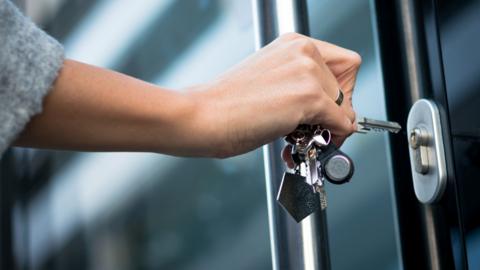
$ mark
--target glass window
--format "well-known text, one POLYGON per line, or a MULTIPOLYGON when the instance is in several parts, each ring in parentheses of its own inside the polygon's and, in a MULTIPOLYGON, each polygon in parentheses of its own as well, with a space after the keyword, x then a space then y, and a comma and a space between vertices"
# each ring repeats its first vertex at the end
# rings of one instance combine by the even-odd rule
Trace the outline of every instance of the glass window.
MULTIPOLYGON (((391 189, 392 174, 389 160, 388 137, 384 134, 373 134, 369 135, 353 134, 341 148, 351 156, 355 164, 355 173, 350 183, 341 186, 327 185, 328 205, 328 224, 332 269, 400 269, 400 260, 396 242, 394 204, 391 189)), ((312 1, 308 1, 310 30, 312 36, 356 51, 362 56, 363 63, 359 73, 353 99, 354 105, 357 115, 380 119, 386 119, 384 96, 381 68, 375 40, 374 17, 373 1, 362 0, 330 1, 312 1)))
MULTIPOLYGON (((87 153, 34 151, 33 155, 48 156, 46 180, 32 188, 27 203, 17 203, 15 225, 17 261, 29 269, 271 269, 268 223, 262 153, 258 150, 237 157, 223 160, 194 158, 180 158, 148 153, 87 153)), ((29 0, 26 4, 27 12, 51 34, 64 44, 67 57, 92 64, 117 70, 166 87, 176 89, 209 80, 254 51, 254 40, 250 1, 193 0, 189 1, 159 0, 88 0, 84 1, 68 0, 29 0)))
POLYGON ((440 0, 438 4, 438 18, 440 41, 442 52, 444 74, 450 121, 451 134, 453 145, 453 152, 455 163, 455 179, 457 183, 462 215, 463 232, 465 237, 465 246, 469 269, 480 269, 480 216, 480 200, 478 194, 480 187, 479 177, 480 173, 480 120, 476 117, 480 112, 480 97, 479 93, 480 83, 479 77, 480 67, 480 53, 478 49, 480 45, 480 1, 476 0, 464 1, 454 1, 440 0))

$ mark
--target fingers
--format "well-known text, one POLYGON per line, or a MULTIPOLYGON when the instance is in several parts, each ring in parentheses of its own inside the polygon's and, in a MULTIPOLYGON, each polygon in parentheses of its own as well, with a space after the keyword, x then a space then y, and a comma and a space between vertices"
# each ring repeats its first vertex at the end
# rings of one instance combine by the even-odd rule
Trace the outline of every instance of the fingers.
POLYGON ((322 83, 323 89, 331 99, 336 100, 339 94, 340 88, 345 96, 341 106, 351 122, 355 121, 355 113, 351 102, 353 89, 360 61, 361 61, 357 53, 334 45, 329 43, 309 38, 309 39, 314 45, 310 57, 318 64, 319 68, 318 76, 322 83))
MULTIPOLYGON (((352 103, 352 96, 357 74, 362 61, 360 55, 354 51, 343 48, 330 43, 312 38, 310 39, 316 47, 321 57, 322 62, 331 72, 335 78, 337 83, 335 91, 337 94, 340 87, 344 93, 344 100, 341 106, 352 122, 355 120, 355 114, 352 103)), ((313 58, 319 61, 318 56, 313 55, 313 58)), ((334 91, 330 89, 329 91, 334 91)))
POLYGON ((315 49, 312 53, 311 58, 316 62, 319 67, 318 74, 320 80, 322 80, 322 85, 324 90, 330 98, 334 100, 337 98, 338 94, 338 90, 340 89, 340 85, 338 84, 337 80, 334 75, 329 68, 325 63, 321 52, 317 49, 315 49))
MULTIPOLYGON (((312 51, 311 56, 313 60, 317 63, 319 67, 318 78, 321 82, 322 89, 327 96, 321 104, 322 108, 317 108, 321 115, 318 115, 318 119, 313 120, 319 122, 309 124, 316 124, 321 123, 324 128, 330 129, 332 133, 341 136, 349 136, 353 131, 355 119, 355 113, 352 106, 351 99, 351 91, 344 91, 344 100, 340 107, 335 101, 338 97, 341 86, 338 83, 337 79, 326 64, 323 58, 324 53, 319 51, 318 47, 312 51)), ((328 48, 327 55, 331 52, 338 55, 343 54, 348 50, 327 43, 321 46, 328 48)), ((309 39, 313 41, 315 39, 309 39)))
POLYGON ((317 124, 321 123, 323 128, 329 129, 334 135, 341 136, 348 136, 353 133, 355 127, 355 123, 351 121, 345 113, 343 109, 335 103, 332 99, 324 98, 320 105, 318 105, 323 107, 319 108, 317 118, 311 123, 306 124, 317 124))
MULTIPOLYGON (((287 40, 296 44, 302 53, 302 57, 306 57, 311 59, 301 58, 304 63, 309 63, 304 74, 308 73, 308 82, 315 87, 307 87, 310 94, 309 98, 319 102, 308 103, 313 106, 305 106, 305 112, 302 124, 321 124, 323 128, 329 129, 332 133, 332 140, 334 144, 340 147, 348 136, 355 130, 355 120, 356 116, 352 106, 352 98, 353 90, 361 59, 357 53, 326 42, 303 36, 296 34, 286 36, 287 40), (340 106, 334 102, 338 98, 339 89, 342 89, 345 98, 340 106), (315 60, 313 64, 311 60, 315 60)), ((290 169, 295 166, 291 154, 291 146, 286 146, 282 152, 282 158, 290 169)))
POLYGON ((334 135, 333 137, 332 135, 332 141, 338 148, 342 146, 346 139, 346 137, 342 136, 338 136, 334 135))
MULTIPOLYGON (((356 114, 353 108, 352 99, 352 94, 350 93, 351 94, 344 93, 344 98, 342 103, 340 106, 343 110, 344 112, 351 121, 353 124, 356 120, 356 114)), ((341 90, 342 90, 343 93, 343 87, 341 90)))
POLYGON ((353 70, 358 70, 361 64, 362 60, 360 55, 354 51, 323 41, 312 38, 310 39, 321 53, 323 60, 325 63, 336 77, 346 72, 346 67, 347 66, 353 70))
POLYGON ((308 93, 310 100, 317 100, 316 104, 309 103, 313 106, 306 106, 303 120, 305 124, 320 124, 325 128, 330 129, 333 134, 340 136, 348 136, 353 132, 354 128, 355 114, 352 107, 351 98, 356 74, 361 61, 359 55, 354 52, 334 45, 330 43, 303 36, 299 34, 291 33, 282 36, 279 42, 284 42, 289 46, 285 46, 288 50, 300 52, 300 55, 295 55, 296 59, 301 59, 296 63, 303 63, 299 70, 303 70, 308 83, 304 93, 308 93), (344 93, 344 99, 340 107, 335 102, 341 87, 344 93))

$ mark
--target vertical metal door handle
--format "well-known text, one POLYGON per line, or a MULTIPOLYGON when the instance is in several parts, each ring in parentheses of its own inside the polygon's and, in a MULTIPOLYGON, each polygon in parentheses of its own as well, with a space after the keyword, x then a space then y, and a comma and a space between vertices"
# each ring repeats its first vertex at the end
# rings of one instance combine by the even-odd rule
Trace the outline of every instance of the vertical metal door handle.
MULTIPOLYGON (((330 270, 330 263, 326 215, 325 211, 317 211, 298 224, 283 211, 275 199, 285 168, 283 161, 280 156, 281 151, 284 146, 283 140, 278 140, 264 147, 264 156, 266 179, 267 197, 273 270, 289 269, 302 270, 330 270)), ((289 32, 296 32, 308 35, 308 26, 306 4, 306 0, 253 0, 253 14, 256 36, 256 46, 257 50, 266 45, 282 34, 289 32)))

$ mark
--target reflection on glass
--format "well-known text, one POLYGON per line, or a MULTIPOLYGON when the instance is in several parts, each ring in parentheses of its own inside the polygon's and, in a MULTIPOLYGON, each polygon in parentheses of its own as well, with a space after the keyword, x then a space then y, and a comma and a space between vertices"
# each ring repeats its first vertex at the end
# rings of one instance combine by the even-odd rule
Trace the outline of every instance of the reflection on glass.
MULTIPOLYGON (((49 155, 48 177, 31 191, 32 196, 15 210, 15 226, 18 264, 29 269, 271 269, 262 151, 256 151, 227 160, 179 158, 147 153, 68 153, 37 151, 36 154, 49 155)), ((92 64, 112 68, 166 87, 177 89, 210 79, 254 51, 250 1, 193 0, 189 1, 156 0, 50 1, 31 0, 27 5, 29 12, 34 13, 47 31, 64 43, 67 57, 92 64), (51 8, 51 12, 40 12, 42 2, 51 8)))
MULTIPOLYGON (((342 146, 342 150, 351 156, 355 164, 355 174, 351 182, 340 186, 327 185, 328 203, 328 224, 332 269, 400 269, 400 261, 396 241, 392 194, 390 184, 392 180, 388 156, 387 136, 383 134, 355 134, 342 146)), ((310 0, 309 5, 309 23, 312 36, 356 51, 362 56, 363 62, 356 84, 353 101, 357 115, 380 119, 386 119, 381 69, 375 42, 375 33, 372 25, 374 20, 373 8, 368 0, 328 1, 318 1, 310 0)))
POLYGON ((480 101, 479 89, 480 85, 479 75, 480 69, 480 53, 478 49, 480 45, 480 19, 478 15, 480 11, 480 1, 476 0, 469 1, 439 1, 438 7, 439 17, 438 15, 446 90, 448 102, 451 132, 453 143, 455 166, 455 175, 459 193, 466 252, 469 269, 480 269, 480 263, 480 214, 480 200, 478 194, 480 187, 479 177, 480 173, 480 122, 476 116, 480 113, 479 105, 480 101))

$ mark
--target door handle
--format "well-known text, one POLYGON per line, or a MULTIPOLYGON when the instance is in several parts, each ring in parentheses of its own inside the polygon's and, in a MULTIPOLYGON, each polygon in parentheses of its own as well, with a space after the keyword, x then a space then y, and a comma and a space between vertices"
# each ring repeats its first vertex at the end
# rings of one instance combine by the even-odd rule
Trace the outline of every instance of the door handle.
POLYGON ((434 102, 426 99, 420 99, 414 103, 409 113, 407 123, 407 131, 409 147, 409 152, 414 189, 417 199, 421 202, 427 204, 436 202, 441 199, 446 187, 447 177, 444 144, 438 107, 434 102))

